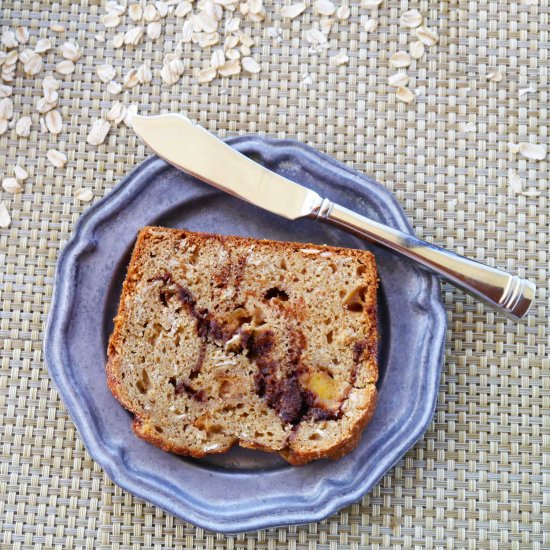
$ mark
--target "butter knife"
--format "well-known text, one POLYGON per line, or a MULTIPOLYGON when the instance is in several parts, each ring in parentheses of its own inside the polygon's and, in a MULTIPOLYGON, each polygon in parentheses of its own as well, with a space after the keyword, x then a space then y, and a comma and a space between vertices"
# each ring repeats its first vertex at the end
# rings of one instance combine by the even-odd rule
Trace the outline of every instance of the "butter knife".
POLYGON ((415 237, 370 219, 320 196, 315 192, 267 169, 236 151, 214 136, 179 113, 146 117, 135 115, 131 121, 135 132, 157 155, 178 168, 224 191, 271 212, 289 219, 310 218, 330 223, 392 250, 414 261, 480 300, 513 319, 520 319, 526 314, 534 298, 535 286, 529 281, 485 265, 423 241, 415 237))

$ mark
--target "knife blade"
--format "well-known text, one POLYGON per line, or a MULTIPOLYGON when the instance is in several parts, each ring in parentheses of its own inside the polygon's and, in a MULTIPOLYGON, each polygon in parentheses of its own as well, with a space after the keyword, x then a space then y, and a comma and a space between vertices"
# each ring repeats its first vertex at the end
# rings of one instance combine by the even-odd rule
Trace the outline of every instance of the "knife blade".
POLYGON ((412 260, 513 319, 519 319, 526 314, 535 297, 535 286, 529 281, 477 262, 423 241, 414 236, 377 222, 322 197, 313 191, 265 168, 244 156, 182 115, 170 114, 160 116, 146 117, 135 115, 132 120, 132 125, 138 136, 162 158, 184 171, 224 191, 271 212, 292 220, 307 217, 330 223, 392 250, 412 260))
POLYGON ((133 128, 140 138, 156 152, 163 159, 188 173, 252 204, 292 220, 312 214, 320 207, 322 200, 317 193, 279 175, 267 169, 236 151, 223 142, 215 138, 207 131, 179 113, 147 117, 135 115, 132 120, 133 128))

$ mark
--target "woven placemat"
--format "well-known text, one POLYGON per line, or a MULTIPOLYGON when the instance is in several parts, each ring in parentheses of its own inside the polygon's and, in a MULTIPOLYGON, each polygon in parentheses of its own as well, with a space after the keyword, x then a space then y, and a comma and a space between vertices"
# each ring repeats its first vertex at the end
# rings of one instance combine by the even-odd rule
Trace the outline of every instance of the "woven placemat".
POLYGON ((20 194, 1 193, 13 221, 0 232, 0 443, 0 548, 214 548, 218 549, 425 548, 550 548, 550 498, 548 492, 550 416, 548 265, 549 204, 548 163, 519 157, 508 143, 548 144, 550 14, 549 1, 476 0, 443 2, 384 0, 375 10, 350 0, 351 16, 332 25, 327 48, 311 48, 306 32, 320 20, 311 7, 293 21, 278 16, 282 2, 265 0, 265 21, 246 24, 256 42, 251 52, 262 71, 197 83, 197 72, 208 65, 211 51, 189 43, 182 48, 183 73, 174 86, 163 85, 158 75, 167 53, 174 50, 182 33, 182 21, 170 14, 163 20, 161 40, 145 39, 136 47, 113 49, 113 36, 128 28, 126 15, 118 28, 105 30, 100 20, 106 6, 95 0, 34 2, 2 0, 1 31, 29 28, 31 49, 39 38, 50 38, 54 47, 41 55, 45 64, 39 74, 26 77, 19 65, 12 83, 13 123, 27 114, 33 119, 29 136, 18 136, 13 126, 0 136, 0 178, 11 177, 17 163, 30 173, 20 194), (101 146, 85 143, 93 120, 106 114, 116 98, 145 112, 182 111, 221 137, 249 132, 298 139, 374 177, 395 193, 421 238, 531 279, 538 285, 537 302, 525 322, 510 322, 449 286, 443 286, 448 322, 446 357, 436 414, 427 433, 363 500, 320 523, 230 536, 210 533, 179 520, 116 487, 88 455, 50 379, 43 361, 42 340, 51 297, 57 256, 87 204, 74 198, 76 189, 90 189, 96 201, 149 154, 124 123, 114 126, 101 146), (412 32, 399 23, 402 12, 417 7, 440 41, 407 69, 416 98, 409 104, 398 100, 388 81, 392 53, 409 48, 412 32), (64 127, 57 136, 41 130, 36 106, 47 73, 62 79, 58 104, 64 127), (113 97, 96 75, 98 65, 115 65, 117 82, 147 60, 153 70, 153 79, 113 97), (60 48, 66 39, 76 40, 84 53, 66 77, 54 72, 61 59, 60 48), (67 154, 67 166, 56 169, 45 155, 52 148, 67 154), (343 49, 350 60, 340 66, 329 59, 343 49))

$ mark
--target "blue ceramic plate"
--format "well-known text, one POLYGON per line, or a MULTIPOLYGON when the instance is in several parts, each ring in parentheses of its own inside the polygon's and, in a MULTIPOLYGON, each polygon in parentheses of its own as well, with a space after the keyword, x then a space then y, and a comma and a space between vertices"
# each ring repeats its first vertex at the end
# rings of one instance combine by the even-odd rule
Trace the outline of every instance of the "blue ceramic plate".
MULTIPOLYGON (((321 520, 337 510, 362 498, 426 430, 434 411, 443 356, 445 321, 438 281, 411 263, 340 230, 308 219, 291 223, 222 193, 153 157, 144 162, 109 194, 83 214, 58 262, 55 291, 45 342, 45 351, 48 368, 91 455, 119 486, 173 514, 202 527, 220 532, 234 532, 321 520), (157 225, 228 234, 372 249, 377 259, 381 282, 379 309, 381 334, 379 396, 378 407, 356 450, 338 461, 321 460, 302 467, 292 467, 276 456, 237 448, 227 454, 199 460, 168 454, 132 435, 131 417, 108 391, 104 370, 107 344, 126 269, 138 229, 146 225, 157 225)), ((246 137, 230 140, 229 144, 263 165, 375 220, 412 233, 401 207, 383 186, 313 150, 295 142, 246 137)))

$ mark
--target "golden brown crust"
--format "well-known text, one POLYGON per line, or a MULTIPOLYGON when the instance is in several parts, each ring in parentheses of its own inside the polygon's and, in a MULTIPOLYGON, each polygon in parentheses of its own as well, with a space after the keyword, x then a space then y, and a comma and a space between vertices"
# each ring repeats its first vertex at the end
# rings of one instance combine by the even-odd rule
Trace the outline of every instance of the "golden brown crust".
MULTIPOLYGON (((374 327, 369 334, 364 353, 364 365, 369 365, 369 383, 364 387, 364 391, 369 393, 368 404, 340 440, 330 447, 319 450, 299 449, 288 447, 278 451, 244 439, 235 438, 230 444, 205 452, 199 452, 168 440, 156 432, 142 419, 124 390, 124 383, 120 375, 120 360, 118 354, 121 347, 121 329, 127 318, 127 298, 133 295, 137 282, 141 279, 141 267, 148 239, 155 238, 155 234, 159 232, 171 234, 178 237, 190 235, 200 239, 213 239, 226 244, 241 246, 249 246, 259 242, 254 239, 205 233, 192 233, 180 230, 163 228, 145 227, 139 233, 124 283, 118 312, 114 320, 114 329, 109 340, 106 370, 108 387, 121 404, 135 415, 133 425, 134 433, 145 440, 167 451, 198 458, 213 453, 224 453, 237 443, 244 447, 259 449, 270 452, 277 452, 293 465, 302 465, 314 460, 322 458, 337 459, 352 451, 358 443, 363 430, 373 416, 376 405, 376 389, 374 385, 378 377, 377 360, 377 347, 378 339, 377 328, 376 286, 370 285, 365 302, 369 304, 368 313, 370 326, 374 327)), ((374 257, 370 252, 366 251, 303 243, 289 243, 267 240, 259 241, 280 253, 316 249, 344 257, 354 257, 374 266, 374 257)))
POLYGON ((366 426, 370 421, 375 411, 377 399, 377 394, 376 389, 373 385, 371 398, 366 409, 353 426, 350 435, 329 449, 323 449, 323 452, 308 451, 304 452, 289 450, 284 450, 279 453, 286 460, 293 465, 304 465, 314 460, 323 458, 336 460, 348 454, 355 449, 359 442, 363 431, 366 426))
POLYGON ((221 454, 227 452, 239 441, 236 439, 229 445, 208 452, 197 452, 190 448, 177 445, 165 439, 157 434, 145 424, 139 416, 135 416, 132 425, 132 429, 135 434, 146 441, 159 447, 163 450, 184 456, 190 456, 194 458, 202 458, 210 454, 221 454))

